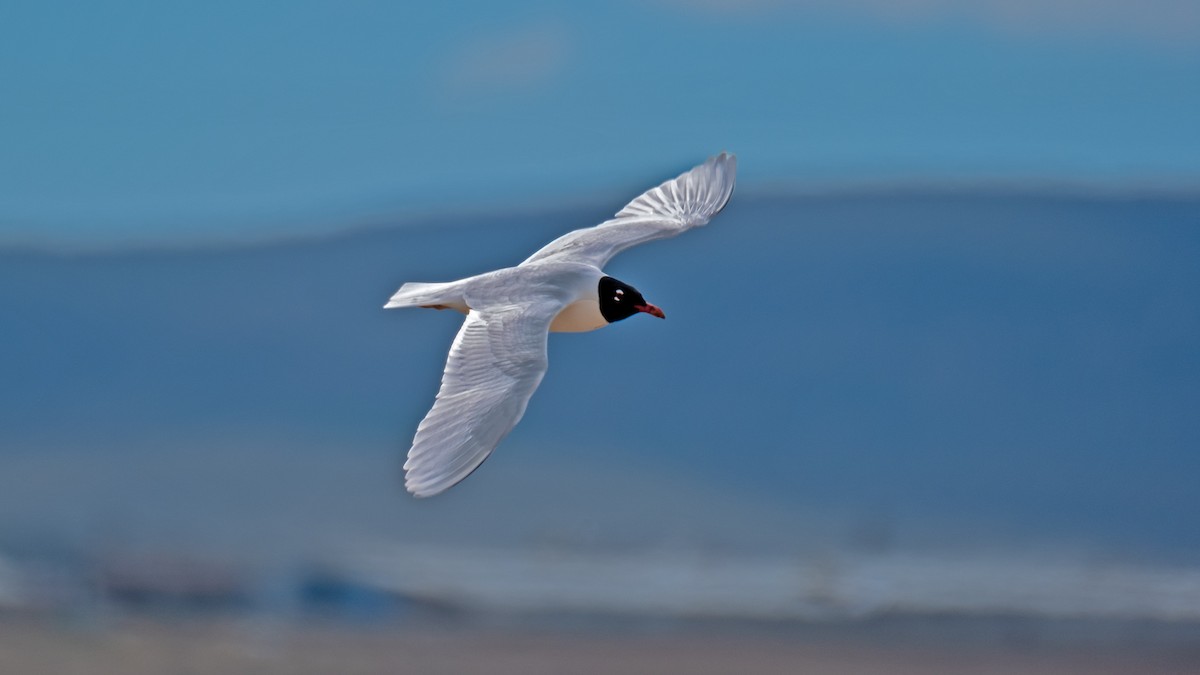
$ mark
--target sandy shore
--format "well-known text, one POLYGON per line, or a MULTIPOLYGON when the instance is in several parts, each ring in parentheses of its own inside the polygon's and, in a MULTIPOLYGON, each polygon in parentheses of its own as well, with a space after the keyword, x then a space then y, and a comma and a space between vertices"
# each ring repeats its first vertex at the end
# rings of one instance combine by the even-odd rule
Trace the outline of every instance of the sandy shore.
POLYGON ((621 673, 837 673, 902 675, 924 673, 994 674, 1183 674, 1200 672, 1200 645, 1176 641, 1166 645, 1133 647, 1110 644, 1043 644, 1023 640, 1010 644, 970 641, 881 638, 874 636, 796 634, 785 631, 724 631, 698 630, 589 635, 576 630, 533 630, 441 628, 432 630, 407 626, 327 624, 275 624, 237 620, 111 621, 103 626, 0 620, 0 673, 159 675, 169 673, 273 674, 368 674, 381 673, 537 675, 621 673))

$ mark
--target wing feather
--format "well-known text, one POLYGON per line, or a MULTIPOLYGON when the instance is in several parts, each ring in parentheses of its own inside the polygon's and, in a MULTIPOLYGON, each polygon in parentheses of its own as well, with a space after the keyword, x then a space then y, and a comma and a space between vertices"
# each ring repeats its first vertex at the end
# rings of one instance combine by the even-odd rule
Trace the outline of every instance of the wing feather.
POLYGON ((562 306, 551 302, 542 302, 533 306, 509 306, 469 312, 451 347, 436 402, 419 426, 404 467, 406 488, 416 496, 423 497, 435 495, 460 482, 479 466, 522 417, 529 401, 547 370, 547 339, 549 324, 562 306))
POLYGON ((557 260, 582 262, 601 267, 619 252, 645 242, 675 236, 688 230, 705 224, 725 207, 733 192, 736 176, 736 156, 726 153, 721 153, 689 171, 642 194, 617 213, 615 218, 593 227, 573 231, 551 242, 524 261, 522 265, 553 259, 557 260))

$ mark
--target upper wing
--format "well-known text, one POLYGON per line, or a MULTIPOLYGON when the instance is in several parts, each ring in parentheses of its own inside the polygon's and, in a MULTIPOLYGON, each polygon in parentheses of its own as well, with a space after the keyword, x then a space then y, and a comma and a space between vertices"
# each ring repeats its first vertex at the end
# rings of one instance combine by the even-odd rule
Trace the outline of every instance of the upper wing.
POLYGON ((630 247, 653 240, 675 236, 691 228, 703 225, 724 208, 734 189, 736 169, 736 156, 722 153, 680 176, 646 192, 631 202, 612 219, 593 227, 573 231, 551 242, 524 261, 522 265, 549 259, 577 261, 601 267, 616 254, 630 247))
POLYGON ((522 417, 529 400, 544 376, 547 368, 547 339, 549 324, 562 305, 543 299, 530 306, 507 306, 470 311, 451 348, 435 404, 420 424, 404 466, 406 488, 416 496, 423 497, 438 494, 464 479, 482 463, 522 417))

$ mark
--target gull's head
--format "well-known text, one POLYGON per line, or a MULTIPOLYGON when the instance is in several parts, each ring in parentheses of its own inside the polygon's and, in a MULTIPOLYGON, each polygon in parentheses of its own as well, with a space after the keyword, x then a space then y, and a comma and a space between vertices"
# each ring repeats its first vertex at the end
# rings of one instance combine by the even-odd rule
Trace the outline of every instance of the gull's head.
POLYGON ((605 276, 600 279, 598 288, 600 312, 604 319, 611 324, 639 313, 646 313, 661 318, 665 318, 664 312, 656 306, 647 302, 639 291, 633 287, 612 277, 605 276))

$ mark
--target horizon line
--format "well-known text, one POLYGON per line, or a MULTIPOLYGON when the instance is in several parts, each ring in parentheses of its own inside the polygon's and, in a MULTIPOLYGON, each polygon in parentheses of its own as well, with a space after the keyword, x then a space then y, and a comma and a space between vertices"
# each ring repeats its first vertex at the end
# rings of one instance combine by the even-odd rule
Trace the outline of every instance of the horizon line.
MULTIPOLYGON (((294 217, 246 219, 228 219, 216 233, 154 233, 122 234, 115 237, 19 235, 0 234, 0 256, 16 253, 52 255, 106 255, 235 250, 273 247, 344 238, 381 230, 428 227, 436 224, 464 226, 464 220, 484 215, 500 219, 529 214, 544 214, 584 209, 603 209, 606 199, 594 192, 588 196, 576 195, 536 200, 490 200, 471 205, 404 207, 363 206, 357 214, 333 215, 306 220, 294 217), (251 229, 255 232, 239 234, 232 229, 251 229)), ((815 180, 791 179, 766 182, 736 189, 739 201, 752 200, 854 198, 875 199, 905 196, 1034 197, 1103 201, 1118 201, 1146 199, 1200 201, 1200 180, 1145 180, 1065 179, 978 177, 946 178, 913 177, 815 180)), ((624 203, 613 206, 611 218, 624 203)))

